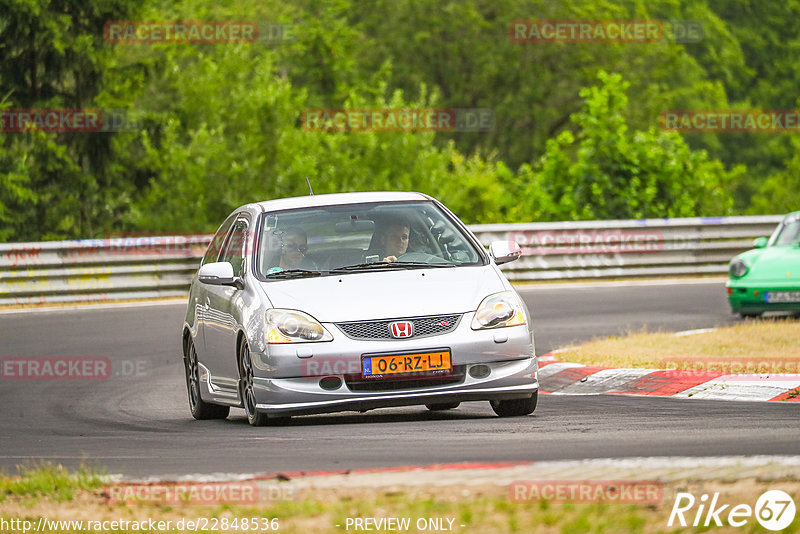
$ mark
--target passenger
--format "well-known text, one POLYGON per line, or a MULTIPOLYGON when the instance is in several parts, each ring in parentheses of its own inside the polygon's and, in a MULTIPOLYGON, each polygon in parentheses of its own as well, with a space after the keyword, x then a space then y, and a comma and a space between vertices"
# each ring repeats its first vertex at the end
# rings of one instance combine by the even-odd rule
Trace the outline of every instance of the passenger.
POLYGON ((280 256, 267 263, 274 266, 267 270, 267 274, 288 270, 299 269, 306 269, 313 270, 317 268, 313 263, 305 257, 308 248, 307 243, 307 234, 302 228, 296 227, 288 227, 274 233, 279 237, 280 243, 280 256))
POLYGON ((305 259, 305 254, 307 251, 307 235, 305 231, 300 228, 295 227, 291 227, 284 230, 279 267, 284 270, 304 268, 302 265, 305 259))

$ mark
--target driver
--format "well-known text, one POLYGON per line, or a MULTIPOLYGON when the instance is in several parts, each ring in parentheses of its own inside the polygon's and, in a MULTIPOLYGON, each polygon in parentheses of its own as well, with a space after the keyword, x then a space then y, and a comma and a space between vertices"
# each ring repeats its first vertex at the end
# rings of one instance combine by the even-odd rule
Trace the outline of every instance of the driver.
POLYGON ((379 229, 377 242, 381 250, 380 254, 383 258, 382 261, 387 262, 393 262, 398 261, 398 257, 406 253, 409 244, 410 228, 406 223, 400 222, 392 222, 387 225, 379 229))

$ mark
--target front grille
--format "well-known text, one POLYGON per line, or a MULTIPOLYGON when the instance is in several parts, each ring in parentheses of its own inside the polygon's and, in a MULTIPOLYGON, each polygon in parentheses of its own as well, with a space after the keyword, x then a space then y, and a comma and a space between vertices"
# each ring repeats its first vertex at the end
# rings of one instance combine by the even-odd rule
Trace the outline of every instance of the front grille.
POLYGON ((462 316, 458 315, 432 316, 426 317, 390 320, 336 323, 337 327, 349 338, 359 340, 370 340, 393 339, 390 329, 390 324, 399 320, 409 321, 413 323, 414 332, 412 337, 403 339, 413 339, 444 334, 453 331, 457 326, 462 316))
POLYGON ((418 372, 414 377, 385 379, 381 378, 365 379, 357 374, 344 375, 345 382, 350 390, 355 392, 370 391, 389 391, 415 389, 447 385, 460 383, 464 381, 466 373, 466 365, 455 365, 451 374, 443 375, 432 375, 425 377, 420 377, 418 372))

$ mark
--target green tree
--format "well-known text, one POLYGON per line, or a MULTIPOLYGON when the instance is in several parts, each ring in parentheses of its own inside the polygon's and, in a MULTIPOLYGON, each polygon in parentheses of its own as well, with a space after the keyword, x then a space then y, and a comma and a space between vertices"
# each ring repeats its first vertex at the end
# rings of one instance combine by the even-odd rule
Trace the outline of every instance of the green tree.
POLYGON ((349 0, 315 1, 244 0, 231 5, 198 0, 149 0, 136 4, 128 0, 0 0, 0 100, 5 107, 94 107, 127 109, 145 125, 140 131, 105 134, 0 133, 0 240, 98 236, 110 231, 203 231, 212 229, 227 212, 243 202, 305 193, 305 176, 311 177, 316 193, 370 189, 416 189, 439 197, 468 222, 488 222, 755 212, 791 203, 796 147, 787 135, 706 134, 674 135, 657 130, 659 113, 666 109, 791 108, 796 100, 795 48, 800 0, 765 6, 721 0, 585 0, 555 3, 542 0, 349 0), (302 131, 298 119, 305 108, 430 107, 494 109, 497 127, 489 132, 326 133, 302 131), (128 18, 143 20, 253 20, 292 23, 296 41, 282 44, 156 45, 107 45, 101 35, 105 21, 128 18), (511 20, 546 19, 681 19, 701 22, 704 39, 694 43, 514 43, 507 36, 511 20), (580 90, 596 83, 598 71, 625 73, 625 85, 604 74, 599 88, 580 90))
POLYGON ((602 71, 598 75, 599 85, 582 90, 580 94, 584 101, 582 110, 571 118, 579 128, 577 138, 567 131, 548 143, 546 152, 533 169, 524 165, 519 174, 530 178, 521 192, 522 202, 511 212, 515 219, 524 219, 527 213, 537 219, 560 220, 587 219, 634 219, 650 217, 680 217, 702 215, 724 215, 730 213, 731 200, 724 187, 741 169, 726 172, 719 161, 710 161, 704 151, 691 151, 679 135, 652 129, 630 133, 623 115, 628 102, 625 92, 628 86, 619 74, 608 74, 602 71))
MULTIPOLYGON (((149 231, 211 231, 226 214, 242 203, 307 194, 306 176, 311 180, 316 194, 365 190, 417 190, 437 196, 467 219, 477 222, 499 222, 506 216, 503 187, 498 181, 493 164, 476 155, 466 159, 451 144, 441 148, 435 146, 433 132, 331 132, 307 131, 299 127, 302 110, 309 108, 307 91, 295 88, 278 70, 274 51, 242 45, 216 48, 174 47, 164 52, 167 63, 181 66, 152 81, 152 87, 141 98, 164 109, 149 116, 154 125, 138 137, 127 138, 133 154, 144 154, 135 165, 152 173, 150 181, 135 198, 132 211, 124 217, 128 227, 149 231)), ((385 100, 385 82, 377 81, 380 91, 351 90, 342 106, 348 108, 425 108, 435 104, 435 97, 421 90, 422 99, 409 103, 398 90, 385 100)))
MULTIPOLYGON (((0 0, 0 94, 5 108, 73 108, 94 107, 94 100, 104 85, 104 68, 111 49, 103 40, 103 25, 110 20, 129 17, 139 5, 130 0, 93 1, 69 0, 0 0)), ((0 174, 0 197, 7 226, 0 234, 6 238, 29 239, 74 237, 91 235, 99 231, 119 198, 115 191, 125 186, 113 180, 107 171, 113 157, 112 134, 89 133, 6 132, 0 136, 0 159, 5 163, 0 174)))
POLYGON ((800 141, 796 136, 791 139, 792 157, 785 162, 785 169, 771 175, 762 182, 753 198, 749 210, 750 214, 775 214, 791 212, 800 210, 800 141))
MULTIPOLYGON (((353 26, 361 29, 364 43, 356 61, 362 72, 372 72, 389 57, 393 66, 389 89, 400 88, 413 99, 422 83, 439 91, 441 107, 484 107, 496 110, 497 128, 489 133, 439 134, 437 141, 443 145, 452 139, 463 153, 494 153, 512 169, 535 160, 544 152, 547 140, 574 126, 569 117, 581 107, 578 90, 594 83, 598 69, 625 73, 633 103, 625 111, 627 120, 634 128, 646 130, 657 123, 661 110, 679 108, 717 109, 727 107, 724 80, 714 80, 685 46, 669 39, 652 43, 520 43, 509 40, 509 24, 515 20, 541 19, 594 20, 617 19, 696 19, 709 29, 708 40, 691 45, 698 54, 709 48, 717 54, 718 63, 740 65, 742 61, 738 43, 710 29, 724 27, 717 15, 702 4, 671 0, 642 1, 608 0, 580 0, 572 2, 552 2, 544 0, 378 0, 368 3, 354 2, 349 10, 343 10, 353 26)), ((713 146, 714 138, 705 140, 713 146)))

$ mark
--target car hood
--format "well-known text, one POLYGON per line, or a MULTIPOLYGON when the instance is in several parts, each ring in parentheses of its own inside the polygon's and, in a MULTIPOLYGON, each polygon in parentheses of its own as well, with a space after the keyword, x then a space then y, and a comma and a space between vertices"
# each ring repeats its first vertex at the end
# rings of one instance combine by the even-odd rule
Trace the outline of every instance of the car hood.
POLYGON ((262 282, 262 287, 272 303, 273 307, 300 310, 308 313, 321 322, 336 322, 395 318, 458 313, 474 311, 485 296, 506 289, 500 277, 491 265, 447 268, 396 270, 380 272, 367 272, 270 282, 262 282))
POLYGON ((787 282, 792 281, 800 281, 800 247, 794 246, 774 246, 759 250, 761 254, 753 254, 744 259, 750 266, 750 273, 745 277, 751 280, 771 280, 787 282))

